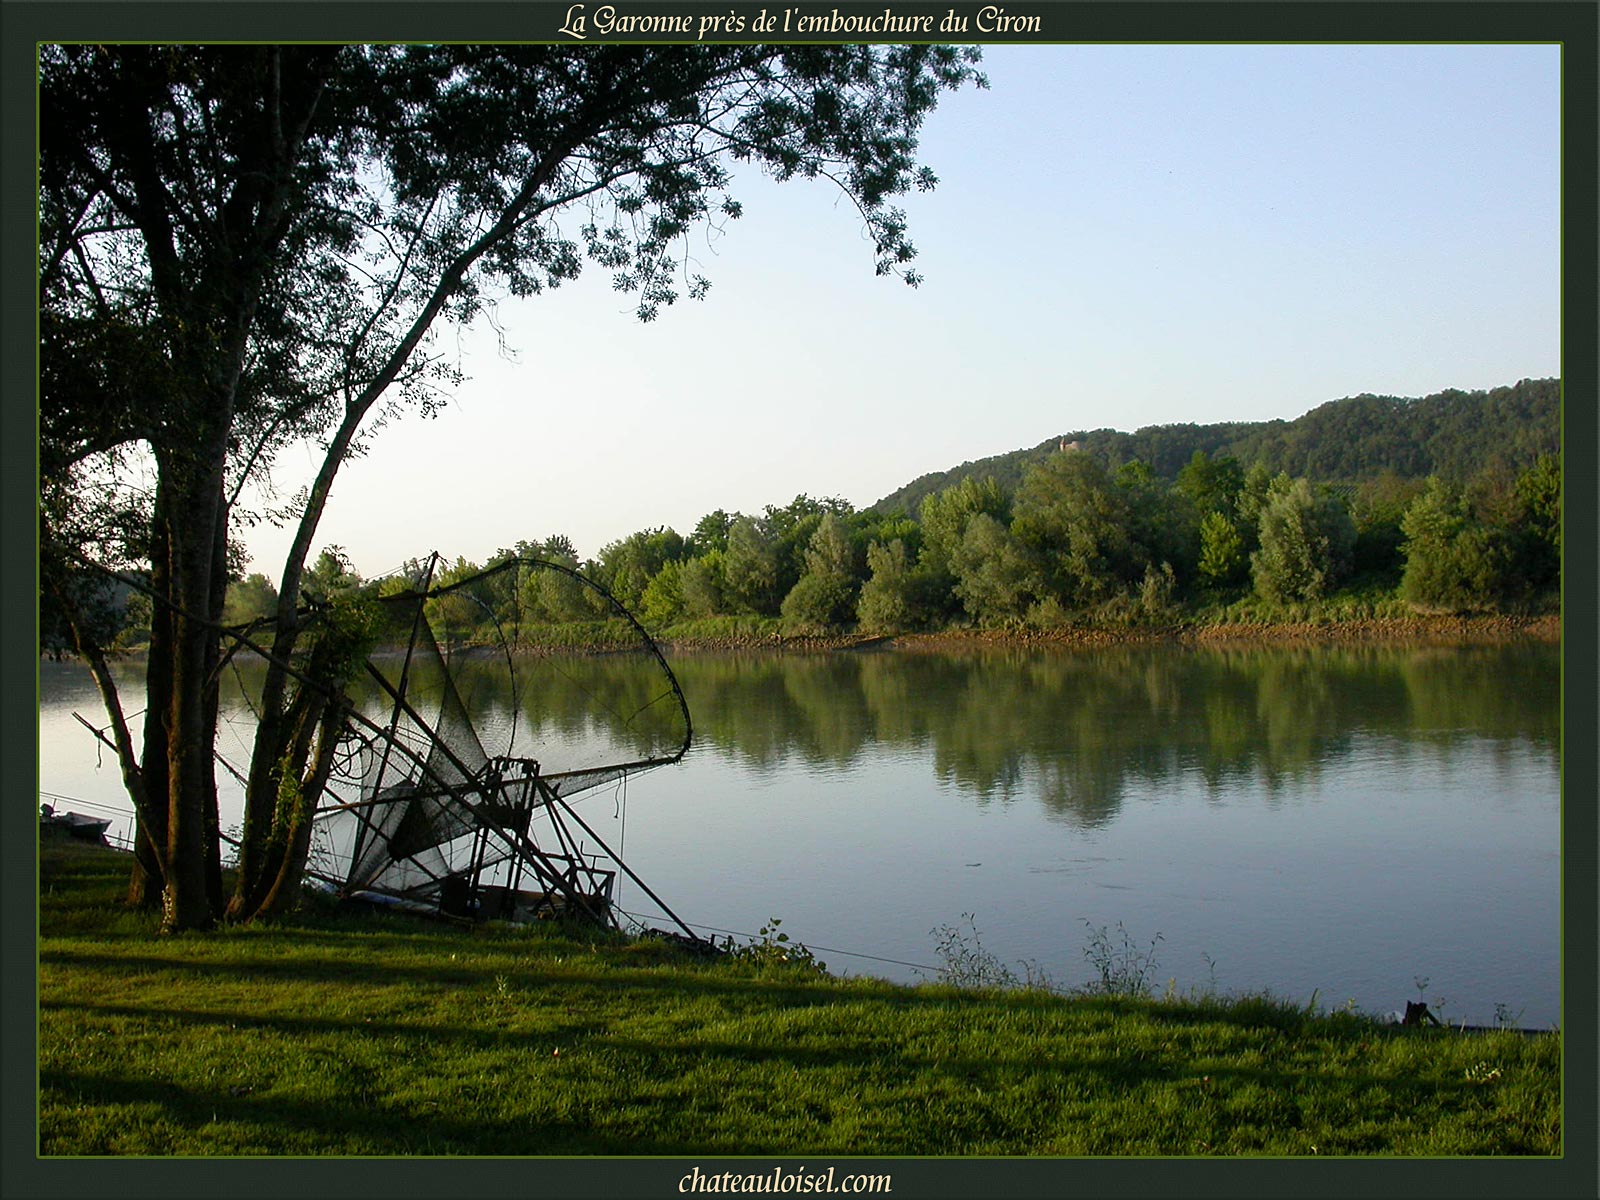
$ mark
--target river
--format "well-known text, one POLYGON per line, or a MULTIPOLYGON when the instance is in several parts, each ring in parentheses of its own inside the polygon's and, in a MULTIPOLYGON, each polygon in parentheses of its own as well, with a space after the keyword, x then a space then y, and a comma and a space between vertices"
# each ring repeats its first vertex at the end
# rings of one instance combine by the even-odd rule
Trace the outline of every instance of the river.
MULTIPOLYGON (((1559 646, 1527 642, 1493 646, 1005 647, 911 651, 689 653, 672 660, 694 718, 695 744, 683 761, 589 793, 579 804, 585 818, 677 914, 695 926, 752 935, 772 916, 835 971, 911 980, 935 975, 945 928, 1019 973, 1039 971, 1064 988, 1095 977, 1088 946, 1099 930, 1123 962, 1144 965, 1157 990, 1267 991, 1296 1003, 1388 1014, 1421 997, 1449 1020, 1543 1028, 1559 1021, 1561 823, 1559 646)), ((464 686, 485 744, 580 766, 659 747, 668 735, 636 716, 637 659, 602 656, 544 659, 521 694, 464 686)), ((71 713, 104 723, 88 674, 73 664, 40 663, 40 789, 61 808, 127 807, 113 763, 71 713)), ((220 744, 237 759, 249 738, 248 681, 230 683, 220 744)), ((621 880, 620 907, 652 918, 655 909, 635 883, 621 880)), ((227 795, 222 822, 237 821, 237 798, 227 795)))

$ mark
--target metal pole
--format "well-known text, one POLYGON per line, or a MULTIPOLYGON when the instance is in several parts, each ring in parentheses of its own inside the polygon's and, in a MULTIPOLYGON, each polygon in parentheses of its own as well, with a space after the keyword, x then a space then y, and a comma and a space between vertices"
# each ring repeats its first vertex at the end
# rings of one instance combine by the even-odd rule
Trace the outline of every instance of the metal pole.
POLYGON ((546 789, 548 795, 566 811, 597 843, 605 854, 615 862, 663 911, 694 942, 705 941, 684 923, 656 894, 605 842, 576 812, 559 794, 550 789, 546 789))

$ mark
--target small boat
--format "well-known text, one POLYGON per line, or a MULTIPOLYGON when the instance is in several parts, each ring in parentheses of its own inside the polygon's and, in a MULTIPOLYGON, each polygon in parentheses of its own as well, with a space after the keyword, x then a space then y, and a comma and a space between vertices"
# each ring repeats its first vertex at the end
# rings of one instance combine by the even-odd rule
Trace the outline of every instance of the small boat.
POLYGON ((106 845, 105 834, 113 821, 109 818, 90 817, 72 812, 58 813, 47 803, 40 806, 41 828, 63 831, 76 839, 106 845))

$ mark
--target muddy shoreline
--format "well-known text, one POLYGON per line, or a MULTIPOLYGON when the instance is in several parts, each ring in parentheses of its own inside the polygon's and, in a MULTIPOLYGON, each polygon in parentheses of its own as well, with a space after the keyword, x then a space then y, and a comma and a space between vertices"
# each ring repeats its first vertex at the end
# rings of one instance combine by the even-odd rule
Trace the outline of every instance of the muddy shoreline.
MULTIPOLYGON (((740 651, 802 653, 878 650, 916 653, 1011 647, 1094 648, 1164 644, 1197 646, 1369 644, 1474 645, 1530 641, 1560 643, 1561 619, 1558 615, 1524 616, 1491 615, 1469 616, 1416 615, 1408 617, 1316 622, 1244 623, 1123 629, 1069 628, 1049 630, 962 630, 884 635, 844 634, 821 636, 788 636, 776 633, 700 638, 658 637, 657 646, 670 655, 740 651)), ((608 654, 626 653, 639 647, 554 645, 516 647, 516 655, 608 654)), ((484 646, 463 647, 458 653, 483 653, 484 646)), ((142 659, 143 646, 129 656, 142 659)), ((378 657, 402 652, 378 651, 378 657)))
POLYGON ((878 649, 915 652, 982 647, 1034 646, 1087 647, 1158 644, 1218 645, 1242 644, 1414 643, 1419 644, 1490 644, 1517 641, 1560 642, 1560 616, 1418 616, 1322 622, 1230 624, 1137 629, 967 630, 887 635, 783 636, 778 634, 719 638, 660 639, 662 649, 674 653, 739 650, 766 650, 811 652, 878 649))

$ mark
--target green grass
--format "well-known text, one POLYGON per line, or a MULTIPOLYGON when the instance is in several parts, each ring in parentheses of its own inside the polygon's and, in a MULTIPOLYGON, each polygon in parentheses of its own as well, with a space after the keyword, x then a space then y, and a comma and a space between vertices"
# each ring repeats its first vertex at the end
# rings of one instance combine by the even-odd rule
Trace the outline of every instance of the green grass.
POLYGON ((552 650, 632 650, 638 647, 638 636, 625 621, 618 619, 573 622, 539 625, 531 624, 523 626, 518 634, 519 644, 529 648, 552 650))
POLYGON ((1398 596, 1393 588, 1370 584, 1340 590, 1322 599, 1297 603, 1273 603, 1247 591, 1224 601, 1214 600, 1197 608, 1194 621, 1199 625, 1236 623, 1291 624, 1305 623, 1324 624, 1374 620, 1404 620, 1417 616, 1416 611, 1398 596))
POLYGON ((652 628, 653 635, 664 641, 721 641, 737 643, 761 644, 779 639, 783 635, 781 618, 747 615, 684 619, 661 628, 652 628))
POLYGON ((692 959, 666 944, 552 927, 457 930, 429 923, 311 911, 277 924, 166 938, 119 906, 126 860, 109 852, 47 842, 41 853, 39 1001, 41 1153, 48 1155, 612 1155, 616 1154, 1131 1155, 1547 1155, 1559 1153, 1560 1037, 1393 1029, 1350 1014, 1319 1015, 1267 999, 1079 997, 832 979, 755 961, 692 959))

